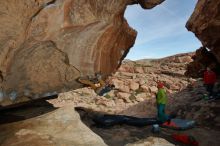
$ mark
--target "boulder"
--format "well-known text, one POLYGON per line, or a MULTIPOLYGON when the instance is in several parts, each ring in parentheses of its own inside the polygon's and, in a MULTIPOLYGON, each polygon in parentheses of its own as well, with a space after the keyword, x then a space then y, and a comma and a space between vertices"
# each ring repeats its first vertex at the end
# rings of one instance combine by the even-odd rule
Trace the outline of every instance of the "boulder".
POLYGON ((200 48, 196 50, 195 56, 193 57, 194 59, 194 61, 187 65, 187 70, 185 74, 185 75, 193 77, 203 77, 203 73, 205 70, 207 66, 208 66, 213 69, 215 70, 218 66, 217 67, 218 62, 216 58, 212 52, 207 50, 205 47, 200 47, 200 48))
POLYGON ((172 144, 166 140, 162 138, 154 137, 148 137, 147 139, 141 140, 132 144, 127 144, 124 146, 174 146, 176 145, 172 144))
POLYGON ((138 89, 139 89, 139 84, 133 81, 130 81, 130 89, 134 91, 138 89))
POLYGON ((174 90, 179 90, 181 87, 176 84, 172 84, 169 89, 174 90))
POLYGON ((148 67, 144 67, 144 69, 143 67, 144 73, 148 73, 150 71, 148 67))
POLYGON ((143 67, 135 67, 134 69, 135 73, 139 73, 143 74, 144 72, 143 67))
POLYGON ((204 67, 208 65, 212 65, 209 63, 220 63, 220 32, 220 25, 219 21, 220 13, 219 14, 220 8, 220 1, 218 0, 199 0, 195 8, 193 13, 188 21, 186 25, 186 28, 190 31, 194 32, 196 36, 202 42, 203 48, 203 55, 197 53, 195 57, 194 58, 196 61, 190 65, 188 74, 189 75, 197 77, 199 72, 204 67), (199 59, 196 58, 201 58, 199 59))
POLYGON ((81 76, 93 75, 98 72, 107 75, 115 71, 120 66, 121 62, 134 44, 136 38, 137 32, 129 26, 124 16, 127 5, 140 4, 145 9, 151 8, 163 2, 163 0, 151 0, 146 2, 141 0, 122 0, 118 1, 102 0, 91 0, 87 1, 77 0, 0 0, 0 86, 3 94, 2 103, 10 101, 8 104, 20 102, 18 98, 26 96, 34 98, 40 98, 45 96, 49 96, 72 89, 76 89, 83 86, 75 80, 81 76), (12 94, 14 98, 10 98, 12 94))
POLYGON ((140 88, 145 92, 149 92, 150 88, 149 90, 149 86, 145 85, 142 85, 140 88))
POLYGON ((154 7, 159 4, 160 4, 164 1, 166 0, 146 0, 148 1, 144 0, 137 0, 132 3, 139 3, 140 4, 142 8, 147 9, 153 8, 154 7))
POLYGON ((118 92, 117 95, 118 98, 122 99, 126 102, 129 103, 130 101, 129 96, 130 98, 131 94, 122 92, 118 92))
POLYGON ((116 108, 117 106, 119 110, 124 109, 126 105, 123 99, 119 99, 115 100, 116 108))
POLYGON ((111 83, 112 81, 113 85, 115 85, 115 88, 123 92, 125 92, 129 93, 130 92, 130 88, 129 85, 126 85, 125 81, 120 80, 115 78, 116 79, 112 79, 111 83))
POLYGON ((96 105, 102 105, 106 107, 114 107, 115 105, 115 104, 114 100, 109 100, 104 98, 106 97, 101 97, 103 98, 97 98, 96 101, 96 105))
POLYGON ((149 87, 151 93, 157 93, 158 89, 156 86, 153 86, 149 87))
POLYGON ((64 107, 44 115, 29 119, 22 121, 16 122, 9 124, 1 125, 0 128, 1 131, 0 136, 1 145, 4 146, 10 145, 17 146, 31 145, 36 146, 62 146, 60 145, 67 146, 79 145, 88 146, 94 145, 101 146, 106 146, 103 140, 85 125, 81 122, 79 114, 75 112, 74 107, 64 107), (12 129, 13 126, 13 131, 12 129))
POLYGON ((119 89, 120 87, 124 85, 124 82, 120 80, 115 78, 116 79, 112 79, 111 81, 112 83, 115 87, 115 88, 119 89))
POLYGON ((124 65, 125 64, 121 65, 119 69, 118 70, 119 72, 123 72, 134 73, 134 69, 133 66, 127 65, 128 64, 124 65))
POLYGON ((139 85, 143 85, 146 84, 147 81, 141 78, 140 80, 139 78, 139 85))
POLYGON ((141 93, 136 95, 136 100, 139 102, 141 102, 145 100, 146 98, 146 93, 141 93))
POLYGON ((163 81, 165 87, 168 87, 166 88, 171 89, 171 86, 174 84, 173 81, 167 78, 165 78, 161 81, 163 81))
POLYGON ((132 78, 136 75, 134 73, 126 72, 121 72, 121 76, 126 76, 127 77, 132 78))
POLYGON ((193 60, 191 56, 184 56, 180 57, 177 57, 174 62, 179 63, 189 63, 193 61, 193 60))
POLYGON ((118 89, 123 92, 129 93, 130 91, 130 87, 126 85, 123 85, 118 88, 118 89))

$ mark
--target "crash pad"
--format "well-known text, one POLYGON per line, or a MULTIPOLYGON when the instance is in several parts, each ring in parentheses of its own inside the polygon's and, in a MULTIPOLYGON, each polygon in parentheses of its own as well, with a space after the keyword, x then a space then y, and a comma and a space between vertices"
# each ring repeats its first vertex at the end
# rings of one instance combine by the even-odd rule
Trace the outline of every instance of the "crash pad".
POLYGON ((198 140, 197 142, 196 140, 193 136, 184 134, 172 134, 172 138, 176 141, 177 141, 190 146, 199 146, 198 140))
POLYGON ((117 125, 124 124, 128 125, 135 126, 139 127, 144 126, 156 124, 160 124, 160 122, 155 118, 140 118, 128 116, 122 115, 104 115, 100 116, 97 116, 93 118, 93 121, 97 124, 95 125, 106 127, 117 125))
POLYGON ((168 128, 176 130, 186 130, 194 127, 195 125, 195 121, 191 120, 180 119, 174 118, 176 119, 171 119, 170 122, 166 122, 161 125, 161 127, 168 128))

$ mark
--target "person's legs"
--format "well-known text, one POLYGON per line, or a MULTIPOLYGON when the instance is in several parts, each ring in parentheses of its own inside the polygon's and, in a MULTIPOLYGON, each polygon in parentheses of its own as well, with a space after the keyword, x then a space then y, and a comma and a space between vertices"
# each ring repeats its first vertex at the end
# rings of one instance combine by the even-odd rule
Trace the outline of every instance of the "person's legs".
POLYGON ((208 84, 207 86, 207 90, 209 94, 209 96, 213 96, 213 91, 214 85, 212 84, 208 84))
POLYGON ((163 105, 163 120, 166 121, 169 119, 169 116, 165 113, 165 109, 166 105, 163 105))
POLYGON ((165 113, 165 105, 163 104, 159 104, 158 107, 158 117, 159 121, 164 122, 168 120, 169 118, 165 113))
POLYGON ((157 105, 157 117, 159 120, 160 112, 160 107, 158 103, 157 105))
POLYGON ((163 105, 162 104, 158 104, 158 117, 159 121, 163 122, 163 105))

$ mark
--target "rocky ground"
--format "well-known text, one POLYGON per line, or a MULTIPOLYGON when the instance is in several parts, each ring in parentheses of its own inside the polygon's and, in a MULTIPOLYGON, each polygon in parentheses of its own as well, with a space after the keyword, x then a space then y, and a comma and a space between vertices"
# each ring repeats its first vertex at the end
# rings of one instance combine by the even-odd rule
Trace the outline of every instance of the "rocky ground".
MULTIPOLYGON (((22 138, 31 135, 27 142, 32 142, 38 139, 43 139, 42 144, 51 145, 59 145, 58 139, 63 139, 63 145, 74 144, 89 145, 90 141, 98 145, 122 146, 125 145, 129 146, 134 145, 148 146, 157 145, 165 146, 176 145, 185 146, 175 141, 169 136, 173 133, 184 133, 192 135, 198 140, 201 146, 219 146, 219 141, 217 137, 220 135, 219 101, 207 101, 203 99, 203 94, 206 92, 201 79, 194 79, 186 77, 184 74, 187 64, 192 61, 191 56, 194 54, 182 54, 157 60, 124 61, 122 65, 116 73, 109 78, 115 86, 115 89, 103 96, 97 96, 95 92, 89 88, 84 88, 60 94, 59 96, 51 99, 38 101, 22 108, 18 108, 14 110, 2 111, 2 117, 0 121, 3 125, 0 126, 2 138, 0 144, 5 145, 12 144, 18 146, 22 145, 22 138), (176 113, 178 117, 195 120, 198 126, 190 130, 178 132, 173 130, 161 129, 161 133, 155 135, 151 131, 151 126, 141 127, 141 128, 123 125, 120 125, 108 128, 100 128, 93 125, 92 116, 105 113, 116 114, 122 114, 139 117, 153 117, 156 115, 155 100, 155 93, 157 92, 156 83, 161 80, 165 85, 169 98, 169 103, 167 109, 167 113, 176 113), (72 112, 72 107, 76 107, 84 123, 79 128, 93 136, 84 138, 73 134, 72 128, 79 125, 73 122, 79 120, 79 116, 72 112), (58 134, 61 129, 68 132, 62 136, 58 134), (47 131, 48 126, 52 129, 56 126, 59 130, 47 131), (62 118, 67 119, 66 126, 63 125, 62 118), (91 128, 92 132, 85 128, 84 124, 91 128), (84 143, 73 139, 83 139, 84 143), (28 126, 31 122, 33 127, 28 126), (9 127, 13 127, 13 132, 9 127), (93 132, 97 134, 95 137, 93 132), (39 125, 37 124, 36 120, 38 121, 39 125), (10 143, 11 141, 15 143, 10 143)), ((216 90, 219 90, 217 85, 216 90)))
POLYGON ((146 116, 155 112, 154 106, 149 105, 154 105, 155 101, 155 94, 157 91, 157 82, 160 81, 164 83, 168 94, 172 100, 173 95, 178 92, 184 89, 191 84, 197 80, 191 79, 184 76, 186 69, 187 64, 192 61, 191 56, 194 54, 180 54, 182 55, 173 56, 162 59, 156 60, 142 60, 134 62, 133 61, 125 60, 117 72, 109 78, 110 82, 115 85, 115 89, 111 91, 103 96, 97 96, 95 92, 90 88, 84 88, 60 94, 58 99, 48 101, 56 107, 61 107, 67 104, 73 105, 79 107, 84 107, 89 108, 95 111, 99 111, 118 114, 124 114, 136 116, 146 116), (138 107, 135 109, 133 108, 138 107))

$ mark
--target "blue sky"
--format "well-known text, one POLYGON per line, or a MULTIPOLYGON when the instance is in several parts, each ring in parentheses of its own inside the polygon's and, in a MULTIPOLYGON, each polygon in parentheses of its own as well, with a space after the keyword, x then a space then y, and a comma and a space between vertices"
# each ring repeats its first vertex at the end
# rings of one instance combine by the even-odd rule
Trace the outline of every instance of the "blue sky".
POLYGON ((200 47, 201 45, 200 41, 195 37, 193 33, 188 31, 185 27, 186 23, 193 11, 196 4, 197 0, 166 0, 165 2, 158 6, 150 10, 145 10, 140 7, 140 5, 136 5, 128 6, 125 13, 125 16, 130 26, 136 30, 137 30, 138 34, 134 47, 130 51, 126 58, 127 59, 135 60, 147 58, 159 58, 179 53, 182 53, 194 51, 200 47))

